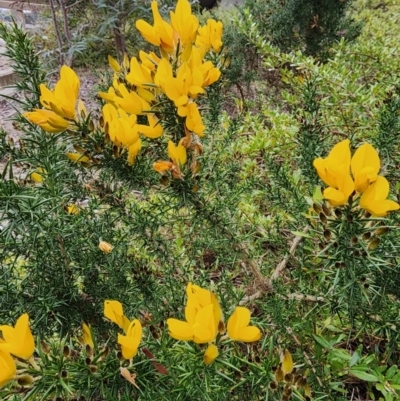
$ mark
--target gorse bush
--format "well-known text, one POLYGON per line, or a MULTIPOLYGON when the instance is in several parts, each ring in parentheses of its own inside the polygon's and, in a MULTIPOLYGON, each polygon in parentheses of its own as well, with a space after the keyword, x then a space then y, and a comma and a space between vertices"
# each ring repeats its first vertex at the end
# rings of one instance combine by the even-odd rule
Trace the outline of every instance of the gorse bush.
POLYGON ((272 69, 280 85, 263 92, 261 83, 256 99, 241 99, 234 117, 223 111, 227 79, 224 74, 236 61, 223 42, 225 25, 210 17, 200 24, 187 1, 179 0, 169 20, 161 17, 156 1, 152 3, 153 23, 141 19, 134 23, 149 48, 118 60, 109 56, 110 72, 105 72, 97 90, 97 109, 84 104, 77 72, 63 65, 56 83, 50 85, 29 40, 16 26, 0 29, 18 78, 18 89, 25 92, 21 100, 12 99, 17 110, 13 126, 20 131, 17 141, 1 135, 2 176, 0 182, 0 398, 6 400, 242 400, 378 399, 397 400, 400 391, 399 350, 399 272, 398 131, 398 77, 393 49, 398 45, 398 32, 389 20, 399 7, 372 14, 364 7, 358 16, 367 20, 365 30, 355 42, 332 45, 332 59, 323 65, 301 52, 283 53, 266 39, 248 12, 231 24, 260 53, 266 68, 272 69), (253 101, 261 107, 258 113, 246 111, 253 101), (376 32, 377 26, 385 30, 381 37, 376 32))
POLYGON ((338 0, 332 1, 307 1, 291 0, 262 2, 255 0, 247 0, 245 5, 254 17, 256 22, 260 27, 264 36, 269 39, 271 43, 279 47, 282 51, 289 52, 295 49, 302 49, 305 54, 317 56, 323 59, 327 58, 329 47, 341 38, 352 40, 359 34, 361 25, 348 15, 348 11, 352 5, 352 1, 342 1, 338 0))

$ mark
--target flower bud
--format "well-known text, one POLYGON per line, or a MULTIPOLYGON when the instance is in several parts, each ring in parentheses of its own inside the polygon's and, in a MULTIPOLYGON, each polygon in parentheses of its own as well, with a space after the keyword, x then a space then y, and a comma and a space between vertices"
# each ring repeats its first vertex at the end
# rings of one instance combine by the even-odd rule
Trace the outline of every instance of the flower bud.
POLYGON ((98 369, 97 366, 93 365, 90 365, 90 368, 89 366, 91 373, 96 373, 98 369))
POLYGON ((93 355, 93 350, 90 346, 90 345, 87 344, 85 348, 86 354, 88 357, 92 357, 93 355))
POLYGON ((62 370, 61 373, 61 378, 66 379, 68 375, 68 372, 66 370, 62 370))
POLYGON ((286 375, 285 373, 284 380, 287 383, 292 383, 293 381, 293 374, 289 373, 287 373, 286 375))
POLYGON ((49 354, 50 353, 50 349, 48 345, 43 341, 40 341, 41 348, 42 350, 45 354, 49 354))
POLYGON ((325 229, 323 233, 324 236, 327 242, 328 241, 331 239, 331 234, 330 230, 326 229, 325 229))
POLYGON ((68 345, 65 345, 63 348, 63 355, 65 358, 69 356, 70 354, 70 347, 69 349, 68 345))
POLYGON ((356 245, 358 242, 358 238, 359 237, 353 236, 350 241, 351 243, 351 245, 356 245))
POLYGON ((322 205, 322 209, 324 213, 326 216, 330 216, 331 215, 331 211, 329 207, 324 203, 322 205))
POLYGON ((110 253, 112 251, 113 247, 112 245, 105 241, 100 240, 99 243, 99 249, 105 253, 110 253))
POLYGON ((380 239, 378 238, 374 238, 368 245, 368 250, 373 250, 377 248, 380 242, 380 239))
POLYGON ((312 205, 314 211, 318 214, 322 212, 322 210, 321 206, 315 203, 313 203, 313 207, 312 205))
POLYGON ((366 232, 362 235, 362 239, 365 241, 368 241, 371 237, 371 232, 366 232))
POLYGON ((281 365, 279 365, 275 372, 275 377, 276 381, 281 382, 283 382, 284 378, 284 376, 281 365))
POLYGON ((33 382, 33 377, 31 375, 25 374, 27 375, 23 375, 18 378, 18 384, 21 386, 28 386, 32 384, 33 382))
POLYGON ((107 346, 101 351, 100 358, 102 359, 106 359, 109 353, 109 347, 107 346))
POLYGON ((275 381, 271 381, 269 384, 269 388, 272 390, 276 390, 278 387, 278 383, 275 381))
POLYGON ((335 211, 334 211, 337 218, 340 219, 342 218, 342 213, 340 209, 336 208, 335 211))
POLYGON ((378 236, 386 234, 389 230, 389 227, 380 227, 376 229, 374 233, 376 235, 380 235, 378 236))
POLYGON ((326 224, 327 223, 327 219, 324 213, 320 212, 319 216, 320 220, 323 224, 326 224))

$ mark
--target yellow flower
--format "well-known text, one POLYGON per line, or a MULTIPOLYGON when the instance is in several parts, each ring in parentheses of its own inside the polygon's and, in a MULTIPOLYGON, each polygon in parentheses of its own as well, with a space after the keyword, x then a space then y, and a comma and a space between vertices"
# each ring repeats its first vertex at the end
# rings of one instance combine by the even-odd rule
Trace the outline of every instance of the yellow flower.
POLYGON ((251 313, 248 308, 242 307, 236 307, 234 312, 229 319, 227 325, 228 336, 234 341, 251 342, 258 341, 262 335, 260 329, 254 326, 249 326, 251 313))
POLYGON ((70 160, 76 163, 83 163, 81 164, 89 163, 90 161, 90 159, 86 156, 80 153, 72 152, 67 152, 66 155, 70 160))
POLYGON ((220 52, 222 45, 222 33, 223 25, 221 21, 216 21, 212 19, 207 19, 207 25, 203 26, 198 29, 198 34, 196 40, 196 45, 200 50, 203 58, 208 51, 209 53, 211 46, 216 53, 220 52))
POLYGON ((378 217, 382 217, 386 216, 388 211, 393 211, 399 209, 399 204, 391 200, 386 199, 389 194, 389 182, 383 176, 378 176, 374 183, 371 184, 364 192, 361 197, 360 202, 360 207, 366 210, 374 216, 378 217))
POLYGON ((150 72, 147 68, 142 65, 140 65, 136 57, 132 57, 130 63, 130 71, 126 78, 129 83, 138 87, 146 87, 146 85, 154 83, 150 73, 150 72))
POLYGON ((153 14, 154 25, 152 26, 143 20, 138 20, 136 23, 136 27, 142 35, 145 40, 152 44, 156 46, 161 46, 166 52, 170 53, 174 51, 173 31, 172 27, 166 22, 162 18, 158 10, 158 6, 156 1, 152 1, 151 6, 153 14))
POLYGON ((33 354, 35 345, 33 337, 29 327, 29 316, 25 313, 19 317, 14 327, 8 325, 4 325, 0 326, 0 330, 3 336, 4 342, 0 342, 0 351, 13 354, 15 356, 24 359, 29 359, 33 354))
POLYGON ((162 174, 167 171, 172 170, 174 167, 174 163, 166 161, 163 161, 159 160, 153 164, 153 169, 159 173, 162 174))
POLYGON ((167 171, 171 171, 172 176, 177 179, 182 179, 183 175, 181 171, 181 167, 186 163, 187 159, 187 155, 186 148, 182 145, 186 138, 182 138, 177 146, 171 141, 168 142, 168 153, 170 158, 173 162, 159 160, 153 164, 153 169, 162 174, 167 171))
POLYGON ((104 316, 110 320, 115 323, 122 329, 127 333, 130 323, 129 319, 124 315, 123 310, 122 304, 118 301, 112 300, 104 300, 104 316))
POLYGON ((335 145, 326 159, 319 158, 315 159, 313 164, 316 169, 319 176, 329 187, 325 189, 323 195, 333 206, 338 206, 346 204, 350 195, 351 195, 354 190, 354 183, 350 175, 350 162, 351 156, 349 144, 349 140, 347 139, 335 145))
POLYGON ((219 353, 218 349, 214 344, 210 344, 206 350, 204 356, 203 355, 203 360, 206 365, 209 365, 218 357, 219 353))
POLYGON ((158 119, 152 114, 147 114, 148 125, 142 125, 140 124, 136 125, 138 132, 149 138, 154 139, 161 137, 163 133, 163 128, 158 119))
POLYGON ((83 341, 85 346, 87 345, 91 347, 93 350, 94 346, 91 330, 90 327, 83 322, 82 325, 83 337, 83 341))
POLYGON ((139 52, 139 56, 142 62, 142 66, 144 66, 153 73, 156 69, 157 65, 160 63, 161 59, 153 52, 147 53, 141 50, 139 52))
POLYGON ((128 147, 128 164, 129 166, 133 166, 134 163, 137 156, 141 149, 141 141, 140 139, 137 141, 132 145, 128 147))
POLYGON ((353 176, 355 184, 355 190, 360 193, 365 191, 371 183, 377 179, 380 168, 380 160, 377 152, 370 144, 366 143, 357 149, 351 160, 351 169, 353 176))
POLYGON ((105 253, 110 253, 112 251, 113 247, 112 245, 105 241, 100 240, 99 243, 99 249, 105 253))
POLYGON ((190 44, 195 41, 197 35, 197 31, 199 24, 199 22, 196 16, 192 14, 190 2, 187 0, 178 0, 176 7, 175 12, 170 11, 171 24, 174 29, 178 34, 180 39, 181 45, 186 46, 190 44))
POLYGON ((210 61, 203 63, 203 58, 199 49, 193 48, 191 56, 189 62, 190 67, 193 72, 193 76, 196 73, 198 77, 195 83, 203 88, 204 88, 210 85, 218 80, 221 74, 220 70, 214 66, 212 62, 210 61))
MULTIPOLYGON (((0 388, 4 386, 6 384, 13 379, 16 373, 16 365, 14 360, 8 352, 5 352, 0 350, 0 388)), ((0 344, 2 344, 2 342, 0 339, 0 344)))
POLYGON ((44 180, 44 176, 46 173, 46 172, 43 168, 39 167, 35 172, 31 173, 30 178, 37 183, 42 183, 44 180))
POLYGON ((40 85, 41 96, 40 101, 44 107, 53 111, 63 117, 70 119, 75 119, 75 108, 79 93, 80 82, 78 77, 74 71, 70 67, 63 65, 60 71, 60 78, 55 87, 54 92, 50 91, 44 84, 40 85))
POLYGON ((121 68, 118 62, 110 55, 108 55, 108 61, 110 66, 114 72, 119 73, 121 70, 121 68))
POLYGON ((70 214, 76 215, 77 214, 80 212, 80 207, 74 204, 69 204, 71 205, 67 205, 66 208, 67 213, 70 214))
POLYGON ((204 134, 205 126, 203 125, 201 116, 197 107, 196 103, 190 103, 187 108, 188 108, 188 115, 187 115, 185 123, 187 128, 199 136, 204 136, 204 134))
POLYGON ((281 368, 284 375, 292 373, 294 366, 292 357, 289 351, 287 350, 286 349, 282 357, 281 364, 282 364, 281 368))
MULTIPOLYGON (((187 341, 191 340, 200 344, 208 343, 214 341, 218 333, 218 327, 219 323, 222 318, 222 313, 216 295, 205 289, 189 283, 187 286, 187 293, 188 297, 185 312, 186 321, 182 321, 175 319, 168 319, 167 324, 169 329, 169 333, 174 339, 187 341)), ((208 356, 215 354, 210 349, 208 356)))
POLYGON ((177 146, 171 141, 168 142, 168 154, 172 161, 178 166, 182 166, 186 163, 187 159, 187 154, 186 149, 183 145, 182 143, 184 138, 182 138, 177 146))
POLYGON ((39 109, 34 109, 34 112, 29 112, 23 113, 23 116, 33 123, 40 126, 44 130, 48 132, 54 133, 58 133, 66 130, 69 126, 69 122, 54 112, 49 110, 39 109))
POLYGON ((141 114, 143 110, 149 110, 150 106, 147 102, 134 91, 128 91, 125 85, 121 83, 122 84, 115 84, 115 88, 119 93, 113 98, 113 102, 120 107, 127 113, 136 115, 141 114))
POLYGON ((130 359, 134 357, 137 353, 138 349, 142 336, 142 325, 138 319, 134 319, 128 326, 126 332, 126 336, 118 334, 118 342, 121 346, 122 354, 125 359, 130 359))
POLYGON ((111 104, 115 105, 114 102, 114 98, 118 97, 113 87, 110 87, 107 92, 100 92, 98 93, 99 97, 111 104))

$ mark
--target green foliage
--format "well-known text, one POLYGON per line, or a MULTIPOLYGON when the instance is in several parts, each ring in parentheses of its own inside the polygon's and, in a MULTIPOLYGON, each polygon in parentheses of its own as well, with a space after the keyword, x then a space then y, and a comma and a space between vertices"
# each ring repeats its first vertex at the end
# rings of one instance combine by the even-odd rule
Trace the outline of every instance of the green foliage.
POLYGON ((347 13, 352 3, 351 1, 329 0, 318 1, 312 0, 304 1, 300 0, 270 1, 246 0, 245 5, 254 17, 254 21, 260 26, 261 32, 271 43, 279 47, 282 51, 287 52, 297 49, 302 49, 305 54, 326 58, 330 46, 341 38, 353 39, 359 34, 361 25, 353 21, 347 13))

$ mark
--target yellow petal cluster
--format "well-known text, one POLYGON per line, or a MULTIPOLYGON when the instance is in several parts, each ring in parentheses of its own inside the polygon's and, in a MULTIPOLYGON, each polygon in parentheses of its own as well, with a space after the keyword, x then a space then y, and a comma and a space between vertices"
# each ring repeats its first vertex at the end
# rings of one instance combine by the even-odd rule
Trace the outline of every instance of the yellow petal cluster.
POLYGON ((136 355, 139 347, 142 336, 142 325, 138 319, 133 319, 131 322, 124 314, 122 305, 119 301, 111 300, 105 300, 104 305, 104 316, 118 325, 125 333, 126 335, 118 334, 118 342, 121 346, 122 355, 126 359, 131 359, 136 355))
POLYGON ((395 202, 387 199, 389 192, 389 182, 383 177, 378 175, 381 166, 379 156, 376 150, 368 143, 361 145, 351 158, 350 143, 347 139, 335 145, 326 159, 319 158, 315 159, 313 163, 321 180, 329 186, 323 192, 324 198, 328 200, 333 206, 341 206, 347 204, 350 195, 355 191, 362 194, 360 201, 360 207, 366 210, 374 216, 381 217, 385 216, 388 211, 399 210, 399 205, 395 202))
MULTIPOLYGON (((170 12, 170 22, 165 21, 160 14, 157 2, 152 0, 151 6, 153 17, 152 24, 142 20, 136 21, 136 27, 146 41, 159 48, 160 55, 150 52, 139 51, 139 57, 125 58, 121 65, 109 55, 109 63, 115 74, 112 86, 105 92, 100 92, 99 96, 108 103, 103 107, 104 130, 116 147, 128 150, 128 164, 132 165, 142 146, 142 142, 136 143, 140 134, 151 139, 158 138, 164 134, 162 109, 159 104, 165 104, 167 100, 175 110, 177 124, 184 124, 185 137, 203 136, 205 130, 200 111, 196 103, 197 98, 205 93, 205 89, 220 78, 221 72, 212 62, 203 60, 209 51, 220 52, 222 47, 222 23, 210 19, 205 26, 200 26, 197 18, 192 12, 189 0, 178 0, 175 10, 170 12), (147 124, 137 125, 138 115, 147 116, 147 124)), ((171 154, 172 141, 168 141, 168 151, 171 161, 157 161, 154 165, 155 170, 161 173, 171 171, 173 178, 183 178, 180 168, 186 164, 187 151, 181 147, 181 141, 177 146, 181 155, 179 162, 171 154)), ((117 157, 124 152, 114 152, 117 157)))
MULTIPOLYGON (((186 289, 187 299, 187 303, 185 309, 185 321, 178 320, 173 318, 168 319, 167 322, 170 336, 175 339, 185 341, 192 341, 199 344, 210 343, 204 355, 204 363, 208 365, 212 363, 217 357, 219 353, 215 344, 211 344, 217 339, 217 335, 221 334, 219 328, 223 325, 222 321, 223 317, 221 309, 216 295, 208 290, 200 287, 189 282, 186 289)), ((227 333, 231 339, 236 341, 251 342, 259 340, 261 337, 261 331, 255 326, 249 326, 250 318, 250 312, 247 308, 241 307, 237 307, 228 321, 227 333)))
MULTIPOLYGON (((70 122, 76 119, 76 108, 79 94, 80 82, 79 78, 73 70, 65 65, 60 68, 60 78, 52 92, 46 85, 40 83, 40 102, 45 109, 36 109, 33 111, 22 114, 30 121, 48 132, 55 133, 61 132, 69 128, 70 122)), ((86 115, 86 110, 81 100, 78 104, 79 113, 86 115)))
POLYGON ((24 359, 28 359, 32 357, 35 345, 34 340, 29 325, 29 318, 28 314, 23 314, 18 319, 14 327, 7 325, 0 325, 0 330, 3 339, 0 339, 0 388, 13 379, 16 373, 16 365, 12 356, 24 359))

